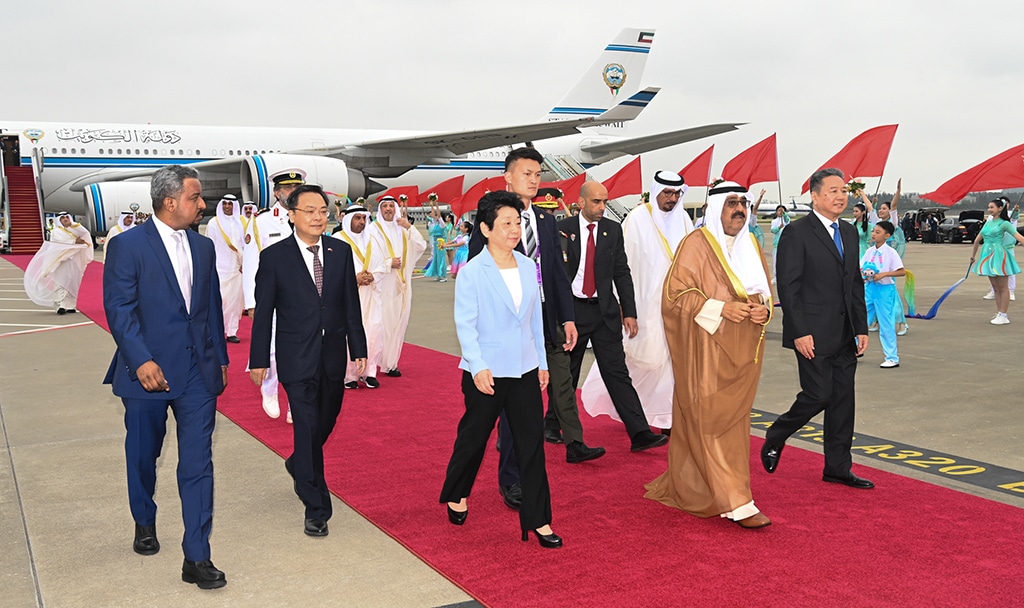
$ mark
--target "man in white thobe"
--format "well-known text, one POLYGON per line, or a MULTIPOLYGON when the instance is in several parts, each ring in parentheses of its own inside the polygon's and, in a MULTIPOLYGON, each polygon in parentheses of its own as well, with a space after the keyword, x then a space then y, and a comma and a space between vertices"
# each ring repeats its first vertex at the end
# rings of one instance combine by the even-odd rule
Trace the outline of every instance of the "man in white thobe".
POLYGON ((383 316, 383 333, 380 366, 388 377, 401 377, 398 365, 411 312, 412 292, 412 272, 426 248, 426 241, 399 212, 398 203, 390 194, 380 199, 376 221, 369 228, 370 236, 385 259, 385 271, 380 283, 383 316))
POLYGON ((24 287, 27 294, 34 303, 41 306, 53 306, 58 315, 76 312, 77 298, 86 267, 93 259, 93 250, 91 236, 88 230, 79 224, 74 222, 68 213, 62 211, 58 216, 50 235, 50 240, 45 242, 32 259, 24 274, 24 287))
POLYGON ((206 236, 212 240, 215 247, 217 272, 219 277, 225 332, 229 343, 240 343, 237 332, 244 302, 242 284, 242 268, 244 240, 244 231, 239 212, 237 197, 228 193, 218 203, 216 217, 211 219, 207 226, 206 236))
MULTIPOLYGON (((261 250, 292 235, 293 230, 289 223, 288 212, 285 202, 288 196, 300 185, 304 184, 305 173, 299 169, 289 169, 272 175, 275 204, 252 218, 245 233, 242 268, 244 305, 250 318, 254 318, 255 298, 255 279, 259 266, 259 258, 261 250)), ((270 364, 261 386, 263 408, 269 417, 277 419, 280 415, 276 358, 276 317, 275 317, 270 345, 270 364)), ((290 409, 285 420, 291 424, 290 409)))
MULTIPOLYGON (((662 288, 679 243, 693 228, 692 221, 680 202, 688 188, 681 176, 669 171, 659 171, 655 175, 649 194, 653 202, 640 204, 631 211, 623 223, 624 244, 631 271, 635 292, 638 332, 634 338, 624 337, 624 349, 629 373, 642 404, 648 423, 657 428, 670 429, 672 425, 672 410, 674 378, 661 312, 662 288)), ((593 416, 605 414, 619 421, 618 416, 596 365, 591 368, 582 387, 581 397, 586 411, 593 416)))
POLYGON ((370 236, 369 213, 365 206, 353 205, 348 207, 342 220, 342 230, 337 232, 333 236, 348 243, 352 250, 353 261, 359 293, 363 326, 367 341, 367 358, 363 375, 359 375, 357 363, 350 360, 345 379, 345 388, 356 389, 360 380, 368 388, 374 389, 380 387, 376 375, 381 356, 384 334, 382 291, 382 283, 386 270, 386 254, 370 236))
POLYGON ((135 226, 135 213, 132 211, 122 211, 116 225, 114 225, 108 232, 104 244, 106 249, 106 243, 116 236, 125 232, 135 226))

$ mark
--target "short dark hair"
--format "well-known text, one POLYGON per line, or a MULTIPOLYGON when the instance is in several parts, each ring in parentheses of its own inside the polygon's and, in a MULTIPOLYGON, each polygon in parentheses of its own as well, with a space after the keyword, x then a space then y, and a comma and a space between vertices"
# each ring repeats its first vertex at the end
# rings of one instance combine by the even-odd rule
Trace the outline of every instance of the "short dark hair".
POLYGON ((151 179, 151 201, 154 212, 162 209, 164 198, 174 198, 181 195, 184 188, 184 180, 191 178, 198 179, 199 175, 195 168, 179 165, 168 165, 157 170, 151 179))
POLYGON ((544 158, 535 148, 529 147, 522 147, 513 150, 506 156, 504 165, 506 173, 510 170, 515 161, 522 159, 533 160, 540 164, 543 164, 544 158))
POLYGON ((782 209, 784 212, 788 210, 786 206, 781 204, 776 206, 776 212, 780 209, 782 209))
POLYGON ((323 199, 325 203, 329 208, 330 202, 328 197, 320 185, 303 184, 296 187, 289 195, 286 201, 286 209, 293 210, 297 209, 299 196, 302 194, 311 192, 319 194, 323 199))
POLYGON ((516 210, 520 215, 524 208, 523 204, 519 197, 510 192, 504 191, 494 191, 486 194, 480 199, 477 209, 476 222, 477 226, 483 224, 487 226, 489 230, 493 230, 495 220, 500 209, 504 207, 510 207, 516 210))
POLYGON ((890 236, 894 234, 895 228, 892 222, 884 220, 881 220, 874 225, 883 229, 890 236))
POLYGON ((809 182, 809 190, 815 193, 819 193, 823 184, 824 179, 831 176, 835 176, 845 180, 845 176, 841 170, 837 168, 824 168, 814 172, 811 176, 809 182))

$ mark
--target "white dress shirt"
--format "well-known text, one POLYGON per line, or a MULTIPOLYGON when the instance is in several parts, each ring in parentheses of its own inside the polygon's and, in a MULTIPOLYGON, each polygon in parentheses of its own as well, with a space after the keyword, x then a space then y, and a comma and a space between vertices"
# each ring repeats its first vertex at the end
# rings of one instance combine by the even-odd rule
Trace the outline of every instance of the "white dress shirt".
MULTIPOLYGON (((175 273, 175 276, 181 276, 178 259, 177 250, 177 241, 173 235, 177 232, 185 232, 184 230, 180 231, 175 230, 163 222, 154 214, 150 219, 155 222, 155 226, 166 250, 175 273)), ((194 276, 193 259, 189 241, 187 235, 182 240, 187 256, 189 267, 189 276, 193 277, 193 287, 194 285, 194 276)))
MULTIPOLYGON (((585 294, 583 290, 584 277, 587 261, 587 239, 589 236, 588 226, 592 223, 586 220, 581 212, 578 216, 580 228, 580 260, 578 269, 571 285, 573 295, 578 298, 584 298, 597 297, 596 291, 593 295, 585 294)), ((598 222, 593 222, 594 227, 593 234, 594 242, 596 248, 596 241, 598 237, 598 222)), ((596 287, 596 275, 595 277, 595 289, 596 287)))

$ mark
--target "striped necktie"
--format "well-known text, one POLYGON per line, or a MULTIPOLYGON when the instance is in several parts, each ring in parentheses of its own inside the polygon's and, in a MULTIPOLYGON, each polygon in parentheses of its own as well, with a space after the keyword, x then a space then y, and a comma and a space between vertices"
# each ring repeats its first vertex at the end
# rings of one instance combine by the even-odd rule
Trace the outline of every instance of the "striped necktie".
POLYGON ((318 255, 320 245, 314 245, 306 247, 313 255, 313 262, 314 280, 318 292, 322 297, 323 277, 323 267, 318 255))
POLYGON ((530 215, 525 212, 522 216, 525 247, 526 255, 532 259, 535 259, 536 253, 536 238, 530 219, 530 215))

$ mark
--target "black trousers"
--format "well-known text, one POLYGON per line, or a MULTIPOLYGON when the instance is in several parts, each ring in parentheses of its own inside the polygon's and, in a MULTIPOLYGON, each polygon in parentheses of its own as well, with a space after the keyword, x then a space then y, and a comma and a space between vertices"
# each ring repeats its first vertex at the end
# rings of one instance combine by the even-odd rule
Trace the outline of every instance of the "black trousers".
POLYGON ((288 397, 293 419, 294 447, 293 453, 286 461, 293 478, 295 491, 305 506, 305 518, 328 520, 332 514, 331 496, 325 480, 323 447, 332 432, 341 409, 344 390, 344 380, 330 380, 321 359, 314 377, 301 382, 291 383, 282 383, 288 397))
POLYGON ((794 433, 798 431, 820 412, 824 411, 824 475, 844 476, 850 473, 852 462, 850 450, 853 436, 855 411, 855 375, 857 364, 856 353, 852 339, 844 341, 847 345, 838 352, 829 356, 816 355, 810 360, 796 352, 801 389, 789 411, 781 415, 766 432, 766 442, 780 447, 794 433))
POLYGON ((615 408, 631 438, 642 431, 651 430, 632 382, 626 363, 622 342, 621 326, 616 329, 609 327, 596 302, 584 302, 576 299, 575 306, 576 325, 579 335, 576 346, 570 353, 570 367, 574 391, 578 387, 582 364, 588 342, 592 343, 592 349, 604 383, 615 408))
POLYGON ((494 395, 484 395, 476 387, 469 371, 463 373, 462 388, 465 397, 466 411, 459 423, 456 439, 440 497, 440 503, 457 502, 470 494, 485 452, 487 442, 500 413, 505 413, 521 471, 523 500, 520 512, 520 525, 523 530, 535 529, 551 523, 550 491, 546 473, 543 440, 543 407, 539 388, 538 371, 534 369, 519 378, 495 378, 494 395))

